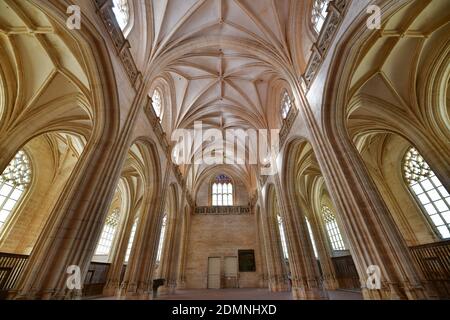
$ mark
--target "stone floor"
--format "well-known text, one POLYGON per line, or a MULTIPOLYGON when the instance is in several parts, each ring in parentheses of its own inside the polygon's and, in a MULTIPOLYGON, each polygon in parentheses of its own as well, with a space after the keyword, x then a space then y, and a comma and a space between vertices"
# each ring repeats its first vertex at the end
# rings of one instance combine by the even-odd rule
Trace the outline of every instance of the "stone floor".
MULTIPOLYGON (((161 300, 292 300, 291 292, 271 292, 266 289, 222 289, 218 290, 212 289, 199 289, 195 290, 177 290, 175 294, 161 296, 156 299, 161 300)), ((328 294, 330 300, 362 300, 362 296, 360 292, 339 290, 337 291, 329 291, 328 294)))
MULTIPOLYGON (((254 289, 201 289, 177 290, 175 294, 159 296, 156 300, 292 300, 291 292, 271 292, 267 289, 261 288, 256 288, 254 289)), ((330 300, 362 300, 363 298, 361 293, 357 291, 347 290, 339 290, 335 291, 326 291, 330 300)), ((86 299, 113 300, 118 298, 112 297, 92 297, 86 299)))

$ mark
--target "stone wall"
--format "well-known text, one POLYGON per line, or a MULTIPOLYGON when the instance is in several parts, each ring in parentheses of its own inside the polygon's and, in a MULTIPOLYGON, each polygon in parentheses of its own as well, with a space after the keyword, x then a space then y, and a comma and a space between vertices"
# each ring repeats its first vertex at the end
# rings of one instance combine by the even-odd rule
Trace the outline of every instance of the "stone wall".
POLYGON ((191 221, 191 227, 188 246, 186 273, 186 288, 207 288, 208 262, 208 257, 222 257, 222 275, 223 273, 223 260, 225 256, 238 256, 238 250, 242 250, 251 249, 255 250, 256 272, 239 272, 239 287, 244 288, 250 288, 261 287, 262 269, 257 238, 256 216, 253 214, 248 215, 193 215, 191 221))

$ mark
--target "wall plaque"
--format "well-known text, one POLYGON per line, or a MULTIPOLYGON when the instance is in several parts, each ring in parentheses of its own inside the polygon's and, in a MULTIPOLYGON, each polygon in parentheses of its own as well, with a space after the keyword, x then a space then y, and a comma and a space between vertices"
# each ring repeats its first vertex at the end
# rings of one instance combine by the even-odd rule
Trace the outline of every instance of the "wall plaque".
POLYGON ((256 266, 255 259, 254 250, 238 250, 239 270, 239 272, 255 272, 256 270, 256 266))

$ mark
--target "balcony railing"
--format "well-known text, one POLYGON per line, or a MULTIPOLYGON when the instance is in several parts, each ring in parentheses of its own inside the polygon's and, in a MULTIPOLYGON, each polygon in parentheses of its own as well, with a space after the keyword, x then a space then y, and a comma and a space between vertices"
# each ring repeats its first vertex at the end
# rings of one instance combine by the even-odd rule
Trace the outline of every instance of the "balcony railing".
MULTIPOLYGON (((25 267, 29 257, 28 255, 23 255, 4 253, 0 253, 0 299, 6 299, 8 296, 8 292, 17 289, 17 283, 20 275, 25 267)), ((83 296, 94 296, 102 294, 103 288, 106 283, 106 279, 110 265, 107 263, 99 263, 91 262, 83 286, 83 296)))
POLYGON ((450 240, 446 241, 411 247, 411 252, 414 258, 421 269, 425 277, 432 285, 435 289, 440 298, 450 298, 450 240))
POLYGON ((342 21, 349 3, 349 0, 334 0, 329 3, 328 10, 328 14, 317 40, 313 45, 311 50, 312 52, 307 64, 305 72, 301 79, 302 87, 305 92, 308 91, 321 66, 323 61, 342 21))
POLYGON ((83 286, 82 292, 85 297, 99 296, 102 295, 104 286, 105 286, 110 265, 109 263, 101 263, 91 262, 83 286))
POLYGON ((27 255, 23 255, 4 253, 0 253, 0 299, 5 299, 9 290, 11 290, 15 288, 19 277, 26 264, 28 257, 27 255))
POLYGON ((284 145, 292 127, 297 117, 298 113, 298 109, 294 106, 289 110, 287 117, 283 121, 282 126, 280 130, 280 147, 284 145))
POLYGON ((341 289, 355 289, 360 288, 361 284, 360 283, 359 277, 351 255, 346 255, 344 256, 340 256, 332 258, 337 280, 341 289))
POLYGON ((249 206, 201 206, 199 207, 195 207, 194 213, 200 215, 240 215, 251 214, 252 212, 251 207, 249 206))
POLYGON ((124 36, 120 28, 112 9, 113 4, 111 0, 95 0, 95 4, 97 8, 98 14, 103 22, 110 36, 116 50, 116 52, 123 65, 131 83, 137 90, 142 82, 142 76, 137 68, 130 49, 130 45, 128 41, 124 36))

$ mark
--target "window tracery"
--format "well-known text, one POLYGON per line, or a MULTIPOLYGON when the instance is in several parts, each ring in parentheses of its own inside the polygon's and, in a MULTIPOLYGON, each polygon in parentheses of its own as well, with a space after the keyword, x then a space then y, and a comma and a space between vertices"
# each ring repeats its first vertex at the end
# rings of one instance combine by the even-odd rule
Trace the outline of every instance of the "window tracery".
POLYGON ((403 162, 403 173, 405 180, 420 206, 425 213, 428 219, 439 234, 441 238, 445 239, 450 238, 450 195, 431 169, 429 165, 415 148, 411 147, 406 153, 403 162))
POLYGON ((0 230, 12 214, 25 193, 27 191, 32 179, 32 171, 29 156, 22 150, 20 150, 11 161, 0 176, 0 230))
POLYGON ((233 187, 232 180, 228 176, 224 175, 218 175, 212 185, 212 206, 233 206, 233 187))

